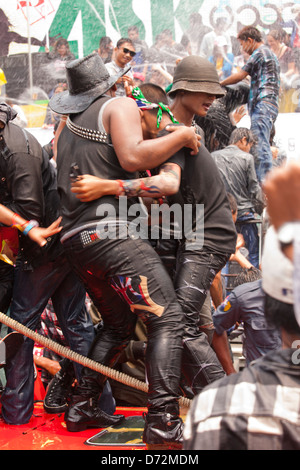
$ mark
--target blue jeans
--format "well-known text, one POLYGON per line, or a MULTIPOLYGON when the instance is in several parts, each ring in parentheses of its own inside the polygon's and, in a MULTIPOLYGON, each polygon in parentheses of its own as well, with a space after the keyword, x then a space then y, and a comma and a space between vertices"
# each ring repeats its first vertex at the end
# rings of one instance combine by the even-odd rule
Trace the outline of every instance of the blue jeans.
MULTIPOLYGON (((64 242, 64 247, 71 263, 83 282, 94 304, 101 314, 103 326, 99 331, 89 353, 90 358, 110 367, 114 366, 119 356, 133 335, 138 314, 147 325, 146 371, 149 384, 148 403, 148 411, 164 412, 167 404, 177 403, 181 370, 182 339, 183 333, 183 315, 171 281, 160 259, 148 241, 130 237, 118 239, 102 238, 84 247, 79 234, 64 242)), ((90 388, 101 393, 106 378, 102 375, 86 369, 81 376, 89 378, 90 388)))
POLYGON ((242 234, 245 242, 245 246, 249 252, 248 259, 252 265, 258 269, 259 267, 259 239, 258 228, 256 223, 247 223, 247 221, 254 221, 254 213, 248 213, 238 218, 236 224, 237 232, 242 234))
POLYGON ((270 134, 274 123, 278 114, 278 109, 274 106, 264 101, 260 101, 256 106, 251 114, 251 129, 257 140, 257 144, 251 149, 256 159, 256 171, 259 182, 263 182, 267 174, 272 168, 272 155, 270 145, 270 134))
MULTIPOLYGON (((71 349, 87 357, 90 346, 95 336, 93 325, 85 305, 86 292, 82 284, 72 270, 65 256, 61 255, 54 261, 43 264, 32 270, 24 270, 22 260, 18 261, 15 271, 13 294, 10 313, 11 318, 36 331, 40 326, 40 316, 51 297, 53 306, 65 338, 71 349)), ((25 336, 23 344, 17 353, 8 363, 5 370, 7 379, 6 387, 1 397, 3 418, 9 424, 25 424, 30 420, 33 410, 34 386, 33 341, 25 336)), ((74 363, 76 376, 80 379, 81 366, 74 363)))

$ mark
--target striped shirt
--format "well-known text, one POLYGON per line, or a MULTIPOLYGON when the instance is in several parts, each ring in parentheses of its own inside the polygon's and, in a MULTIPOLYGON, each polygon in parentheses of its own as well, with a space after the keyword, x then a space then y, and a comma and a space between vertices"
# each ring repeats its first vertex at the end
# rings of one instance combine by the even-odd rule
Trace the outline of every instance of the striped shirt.
POLYGON ((241 372, 226 377, 211 384, 205 388, 201 394, 195 397, 186 419, 184 430, 184 450, 300 450, 300 349, 287 349, 272 352, 255 361, 241 372))
POLYGON ((278 102, 280 83, 280 67, 277 58, 270 48, 264 45, 262 45, 254 51, 242 69, 251 76, 251 83, 248 104, 250 116, 251 115, 256 105, 261 101, 265 101, 273 105, 278 109, 278 102))

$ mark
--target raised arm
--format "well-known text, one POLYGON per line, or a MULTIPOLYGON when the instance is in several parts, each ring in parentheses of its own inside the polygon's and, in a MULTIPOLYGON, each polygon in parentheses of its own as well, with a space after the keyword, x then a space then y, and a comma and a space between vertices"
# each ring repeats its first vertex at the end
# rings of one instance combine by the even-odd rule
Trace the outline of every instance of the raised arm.
POLYGON ((103 118, 104 126, 111 136, 115 151, 122 167, 127 171, 132 172, 155 168, 158 167, 183 147, 187 147, 192 150, 191 154, 196 154, 200 146, 200 138, 196 133, 194 128, 182 126, 170 126, 170 130, 174 130, 169 135, 149 140, 143 140, 140 113, 134 101, 130 98, 123 98, 121 99, 113 100, 105 109, 103 118))

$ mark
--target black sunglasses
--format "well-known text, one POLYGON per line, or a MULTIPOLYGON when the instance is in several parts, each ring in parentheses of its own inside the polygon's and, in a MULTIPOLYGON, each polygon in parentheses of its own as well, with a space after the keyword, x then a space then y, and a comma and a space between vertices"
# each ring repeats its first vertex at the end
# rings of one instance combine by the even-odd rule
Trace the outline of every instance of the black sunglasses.
POLYGON ((127 54, 129 53, 131 57, 134 57, 136 54, 137 53, 133 51, 126 48, 123 48, 123 52, 126 54, 127 54))

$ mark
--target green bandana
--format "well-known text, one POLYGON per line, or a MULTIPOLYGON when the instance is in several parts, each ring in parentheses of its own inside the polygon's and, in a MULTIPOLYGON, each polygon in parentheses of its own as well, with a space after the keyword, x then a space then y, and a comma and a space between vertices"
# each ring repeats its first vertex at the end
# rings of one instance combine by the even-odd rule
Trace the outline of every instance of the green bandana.
POLYGON ((139 87, 135 87, 132 91, 131 97, 136 101, 136 103, 140 109, 145 109, 143 110, 159 108, 158 110, 157 117, 157 128, 159 128, 162 119, 162 115, 163 111, 167 113, 170 117, 173 123, 177 125, 178 122, 174 117, 173 113, 171 111, 168 106, 160 102, 158 104, 156 103, 152 103, 147 100, 146 99, 143 94, 139 87))

